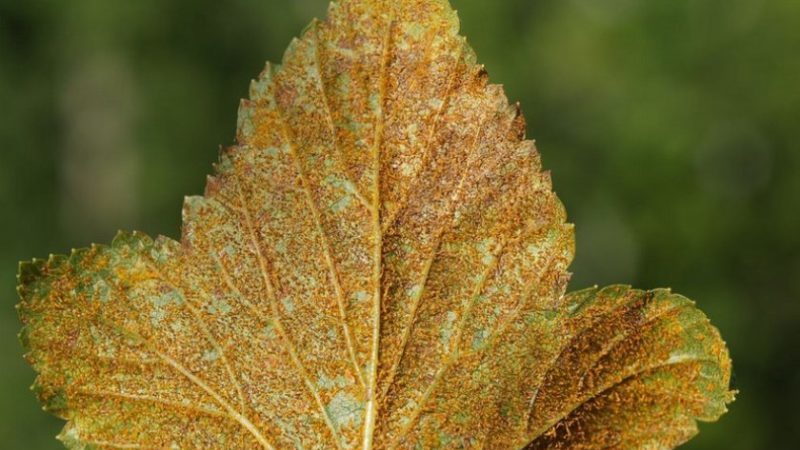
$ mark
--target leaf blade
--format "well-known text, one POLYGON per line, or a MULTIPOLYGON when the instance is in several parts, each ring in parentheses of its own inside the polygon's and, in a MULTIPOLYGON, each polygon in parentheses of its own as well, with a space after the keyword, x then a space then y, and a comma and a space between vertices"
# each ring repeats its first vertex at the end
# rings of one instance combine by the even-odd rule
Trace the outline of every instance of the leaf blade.
POLYGON ((705 316, 688 299, 665 290, 641 291, 624 286, 612 286, 603 289, 593 288, 569 294, 568 303, 576 308, 565 323, 569 337, 558 356, 553 360, 532 404, 529 425, 533 440, 526 449, 593 448, 651 448, 673 448, 683 443, 696 433, 695 420, 714 421, 726 411, 726 404, 732 401, 734 393, 728 390, 731 365, 724 342, 705 316))
MULTIPOLYGON (((19 273, 23 338, 36 371, 41 400, 49 409, 69 421, 61 437, 70 447, 360 448, 364 450, 406 448, 559 448, 573 444, 569 437, 546 432, 584 406, 583 402, 561 411, 552 399, 585 394, 584 385, 561 380, 551 365, 572 348, 569 338, 595 328, 580 329, 581 320, 608 306, 586 292, 564 298, 574 247, 574 231, 532 141, 525 140, 525 121, 518 106, 510 105, 501 87, 489 83, 487 73, 458 31, 458 18, 446 0, 345 0, 332 4, 327 21, 313 23, 289 47, 280 66, 267 65, 240 105, 236 146, 224 150, 202 197, 188 197, 184 203, 181 242, 123 233, 113 243, 22 266, 19 273)), ((613 361, 620 347, 611 345, 574 356, 613 361)), ((614 393, 641 380, 605 374, 614 393)), ((664 414, 654 402, 647 415, 641 423, 664 414)), ((676 427, 685 439, 694 421, 676 427)), ((624 346, 628 335, 614 335, 616 344, 624 346)), ((710 409, 708 419, 722 412, 710 409)))
POLYGON ((145 397, 153 397, 184 407, 182 413, 193 412, 198 424, 182 433, 189 443, 193 439, 210 439, 209 432, 215 432, 234 423, 246 430, 237 440, 270 449, 272 445, 244 414, 229 401, 237 397, 236 388, 227 385, 231 376, 222 360, 198 362, 215 376, 205 380, 178 361, 182 347, 158 345, 140 323, 161 323, 167 310, 180 320, 185 329, 175 331, 174 337, 202 335, 202 326, 189 307, 190 298, 179 288, 164 280, 161 269, 152 266, 151 252, 170 251, 171 242, 164 239, 154 242, 141 234, 119 234, 110 247, 101 246, 75 251, 69 258, 53 257, 47 262, 40 261, 20 270, 20 313, 26 330, 27 358, 39 373, 35 387, 46 409, 70 421, 61 436, 66 444, 78 448, 93 442, 103 442, 110 446, 119 441, 134 442, 143 436, 155 438, 149 446, 168 446, 163 434, 175 439, 184 425, 176 414, 159 423, 156 432, 148 436, 152 425, 138 417, 151 418, 163 406, 145 397), (115 391, 116 397, 95 395, 101 385, 115 391), (125 368, 115 358, 121 356, 135 363, 125 368), (128 294, 134 291, 149 292, 150 296, 128 294), (141 298, 142 302, 125 302, 130 298, 141 298), (124 431, 118 427, 123 423, 128 426, 124 431), (210 409, 209 405, 215 405, 222 410, 210 409), (131 317, 141 318, 135 324, 131 317))

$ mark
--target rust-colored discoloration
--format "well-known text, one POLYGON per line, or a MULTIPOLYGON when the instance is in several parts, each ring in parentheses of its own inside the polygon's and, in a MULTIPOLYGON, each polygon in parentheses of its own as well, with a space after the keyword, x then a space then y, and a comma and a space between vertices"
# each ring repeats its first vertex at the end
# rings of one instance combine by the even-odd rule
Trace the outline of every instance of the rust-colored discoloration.
POLYGON ((331 6, 327 21, 315 21, 289 46, 281 66, 267 66, 240 106, 237 145, 224 151, 203 196, 186 198, 181 242, 122 232, 112 243, 20 266, 22 337, 28 359, 39 373, 35 387, 45 409, 69 421, 60 437, 69 448, 372 449, 654 448, 678 445, 694 433, 695 420, 715 420, 732 397, 726 388, 731 368, 723 342, 699 311, 682 298, 660 291, 648 293, 617 287, 564 296, 575 236, 532 142, 525 140, 525 120, 518 105, 510 105, 458 32, 458 18, 445 0, 344 0, 331 6))
POLYGON ((718 333, 690 300, 665 290, 645 292, 622 286, 614 286, 603 289, 590 289, 571 294, 568 299, 560 354, 544 366, 547 370, 532 400, 528 425, 533 441, 526 449, 629 448, 675 448, 697 433, 695 420, 713 421, 726 411, 726 404, 733 400, 733 393, 728 390, 731 366, 727 351, 718 333))

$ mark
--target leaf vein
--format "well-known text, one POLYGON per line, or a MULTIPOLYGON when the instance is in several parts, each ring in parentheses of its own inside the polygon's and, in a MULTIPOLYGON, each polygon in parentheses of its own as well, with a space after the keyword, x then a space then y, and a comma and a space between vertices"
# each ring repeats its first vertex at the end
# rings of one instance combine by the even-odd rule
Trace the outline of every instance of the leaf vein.
MULTIPOLYGON (((183 303, 189 310, 202 332, 204 338, 214 349, 219 355, 225 367, 226 373, 231 383, 235 387, 240 403, 240 413, 244 415, 246 409, 243 388, 239 380, 235 375, 224 350, 218 340, 214 337, 205 321, 196 307, 192 303, 184 290, 171 281, 167 280, 162 271, 155 265, 148 263, 147 266, 158 275, 157 280, 168 285, 178 292, 185 300, 183 303)), ((204 298, 210 300, 210 296, 204 289, 197 287, 204 298)))
MULTIPOLYGON (((399 352, 387 376, 387 380, 382 397, 387 395, 395 381, 396 375, 400 365, 406 354, 407 344, 416 321, 420 302, 426 290, 429 279, 430 270, 437 256, 442 244, 444 234, 451 229, 455 224, 455 213, 458 208, 458 203, 463 193, 463 186, 467 176, 470 172, 470 168, 465 168, 462 173, 457 187, 451 196, 451 200, 448 206, 450 210, 447 213, 448 221, 436 231, 435 245, 429 256, 425 261, 421 278, 418 284, 422 286, 412 299, 410 316, 403 331, 399 352)), ((471 147, 473 152, 477 149, 483 125, 476 128, 476 134, 471 147)))
POLYGON ((158 397, 139 394, 135 394, 120 392, 97 390, 90 390, 85 388, 77 389, 77 394, 93 397, 98 397, 103 398, 107 397, 135 401, 155 403, 180 410, 191 411, 210 416, 215 416, 224 417, 235 421, 235 419, 225 412, 218 410, 188 403, 172 401, 158 397))
POLYGON ((168 355, 158 350, 157 346, 139 334, 123 326, 114 323, 100 316, 99 320, 112 328, 116 329, 125 334, 133 336, 143 344, 146 348, 169 366, 175 370, 213 398, 217 403, 225 409, 230 416, 251 433, 256 440, 265 448, 270 450, 274 450, 272 444, 268 441, 248 418, 239 413, 215 390, 200 378, 192 373, 177 361, 168 355))
MULTIPOLYGON (((321 60, 324 49, 320 45, 318 33, 318 22, 315 21, 312 26, 314 27, 313 39, 315 54, 314 64, 317 66, 317 78, 325 112, 326 112, 326 118, 331 136, 332 147, 334 152, 340 155, 338 141, 338 137, 332 114, 330 103, 330 97, 328 94, 328 88, 322 76, 323 68, 321 60)), ((352 193, 356 198, 367 210, 371 211, 373 207, 354 182, 347 180, 352 188, 348 189, 348 192, 352 193)))
POLYGON ((237 184, 239 199, 243 207, 245 221, 251 240, 251 244, 256 254, 263 281, 271 306, 274 326, 284 344, 292 362, 315 401, 326 424, 331 431, 337 448, 342 448, 341 438, 328 413, 317 389, 311 381, 305 368, 299 357, 295 346, 283 325, 278 312, 276 293, 269 274, 267 263, 256 232, 251 215, 240 186, 237 184))
POLYGON ((458 68, 462 59, 465 44, 459 47, 459 53, 455 60, 455 67, 452 68, 452 73, 442 103, 435 114, 433 123, 429 134, 426 140, 425 148, 422 155, 422 161, 410 180, 408 180, 407 185, 403 192, 396 208, 387 218, 385 225, 383 225, 383 232, 389 230, 396 222, 398 218, 407 206, 410 194, 418 184, 421 175, 431 159, 433 142, 441 124, 444 113, 450 106, 451 97, 454 95, 454 89, 459 72, 458 68))
POLYGON ((708 363, 713 364, 719 362, 711 358, 696 358, 692 357, 674 361, 661 362, 647 367, 642 368, 635 372, 627 375, 617 381, 610 383, 599 390, 597 394, 578 403, 557 418, 549 422, 546 426, 542 426, 528 438, 529 442, 533 442, 542 436, 550 429, 566 418, 583 405, 607 393, 629 381, 637 377, 657 370, 679 365, 695 363, 708 363))
MULTIPOLYGON (((275 111, 279 119, 282 132, 289 148, 289 153, 295 169, 299 176, 304 198, 312 214, 315 229, 320 238, 322 246, 322 254, 335 294, 341 328, 345 338, 345 346, 356 377, 362 386, 366 386, 358 363, 356 350, 351 331, 348 323, 344 295, 340 281, 340 276, 333 257, 329 238, 324 228, 319 207, 313 197, 308 179, 297 152, 296 139, 293 134, 283 112, 278 104, 277 99, 273 98, 275 111)), ((334 134, 331 139, 336 139, 334 134)))
POLYGON ((385 36, 383 40, 381 65, 379 77, 379 109, 376 120, 372 151, 373 165, 373 197, 375 204, 372 210, 372 221, 374 230, 373 266, 373 281, 374 285, 372 318, 373 322, 372 348, 370 358, 370 367, 367 401, 364 424, 364 430, 362 446, 363 450, 371 450, 373 446, 376 419, 378 414, 376 393, 378 374, 382 304, 383 244, 383 232, 381 226, 381 213, 382 207, 381 192, 381 148, 384 137, 385 117, 389 71, 393 45, 393 32, 396 25, 395 18, 392 14, 387 20, 385 36))

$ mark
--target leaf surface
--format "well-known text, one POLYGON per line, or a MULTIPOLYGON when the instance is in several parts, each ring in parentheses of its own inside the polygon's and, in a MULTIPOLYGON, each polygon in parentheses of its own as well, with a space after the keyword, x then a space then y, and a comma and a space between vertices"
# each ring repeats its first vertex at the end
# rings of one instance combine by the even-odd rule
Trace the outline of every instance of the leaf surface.
POLYGON ((733 393, 728 390, 731 366, 727 351, 717 331, 691 301, 667 290, 641 291, 624 286, 612 286, 604 289, 593 288, 569 294, 566 305, 567 316, 562 326, 565 338, 559 355, 550 363, 531 403, 529 427, 533 441, 525 450, 551 449, 674 448, 697 434, 696 420, 713 421, 726 411, 726 404, 733 400, 733 393))
MULTIPOLYGON (((555 448, 584 448, 574 435, 560 436, 558 429, 608 430, 634 418, 646 430, 657 432, 648 422, 685 406, 679 424, 688 430, 697 418, 712 419, 721 412, 716 398, 699 395, 696 403, 674 401, 673 387, 697 382, 692 373, 706 374, 724 393, 730 368, 721 341, 708 325, 700 331, 717 351, 717 365, 697 360, 672 366, 676 380, 661 380, 670 369, 634 365, 662 362, 665 353, 700 344, 700 335, 659 342, 657 333, 674 331, 665 318, 641 330, 614 306, 625 296, 651 296, 634 291, 616 296, 579 293, 594 298, 577 315, 569 308, 576 296, 564 297, 574 234, 532 142, 525 139, 525 124, 518 107, 509 105, 501 88, 492 84, 458 30, 458 17, 445 0, 346 0, 332 4, 326 22, 315 21, 289 47, 280 66, 266 66, 240 107, 237 144, 223 152, 203 196, 186 198, 181 241, 123 232, 111 243, 20 265, 22 335, 29 360, 39 374, 35 387, 45 408, 68 421, 60 437, 69 448, 296 448, 312 449, 555 448), (629 339, 596 317, 607 309, 609 325, 621 322, 641 346, 626 353, 597 354, 601 339, 617 339, 626 350, 629 339), (595 355, 609 371, 577 382, 562 367, 582 368, 595 355), (637 409, 619 398, 635 391, 653 400, 637 409)), ((658 302, 646 302, 636 313, 646 317, 658 302)))

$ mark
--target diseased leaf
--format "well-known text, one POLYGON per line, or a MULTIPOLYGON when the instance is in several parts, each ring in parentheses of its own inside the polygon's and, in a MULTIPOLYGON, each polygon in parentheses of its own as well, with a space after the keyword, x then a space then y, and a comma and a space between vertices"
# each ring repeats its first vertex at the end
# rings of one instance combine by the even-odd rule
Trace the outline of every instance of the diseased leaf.
POLYGON ((585 291, 564 297, 573 250, 573 233, 532 142, 524 139, 525 125, 518 107, 510 106, 500 87, 488 84, 487 75, 458 31, 458 18, 445 0, 344 0, 331 6, 327 22, 314 22, 288 49, 281 66, 267 66, 240 107, 237 145, 224 151, 203 196, 186 198, 181 242, 123 232, 110 244, 20 265, 21 337, 38 376, 35 387, 45 408, 68 421, 60 437, 69 448, 382 449, 490 448, 659 448, 680 444, 693 432, 695 419, 713 420, 724 411, 730 367, 724 345, 702 314, 680 297, 618 288, 585 291))
POLYGON ((550 364, 531 402, 529 426, 533 440, 526 450, 550 449, 673 448, 697 434, 695 419, 713 421, 726 411, 726 404, 733 400, 728 388, 731 366, 727 351, 717 331, 690 300, 665 290, 645 292, 622 286, 613 286, 602 289, 593 288, 569 294, 565 307, 567 315, 563 324, 562 350, 550 364))

